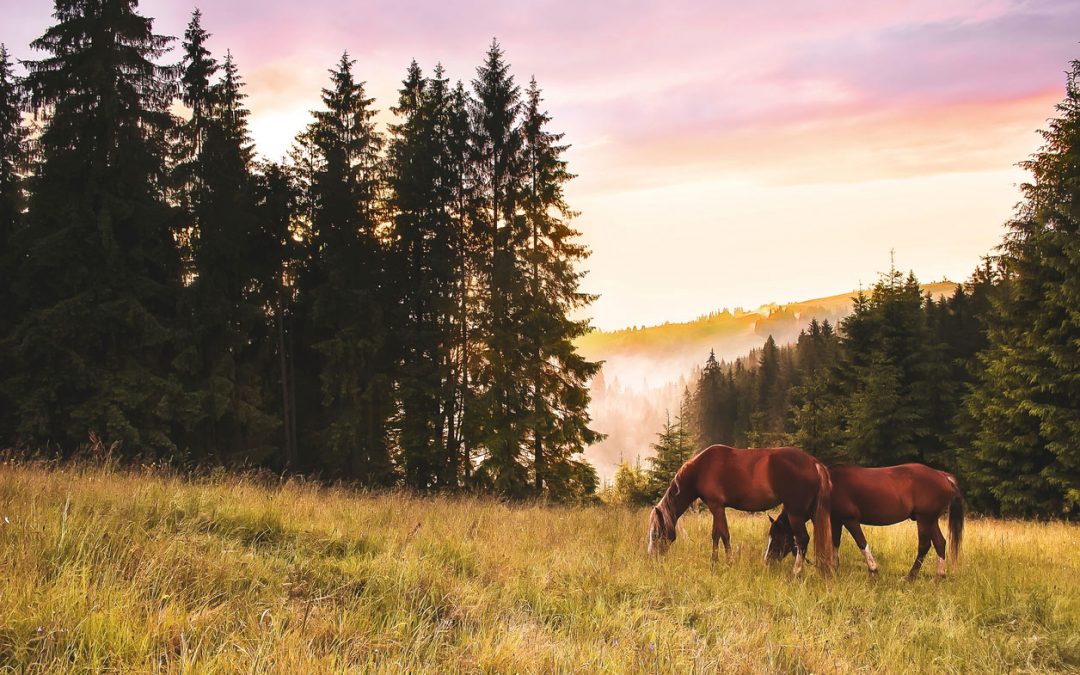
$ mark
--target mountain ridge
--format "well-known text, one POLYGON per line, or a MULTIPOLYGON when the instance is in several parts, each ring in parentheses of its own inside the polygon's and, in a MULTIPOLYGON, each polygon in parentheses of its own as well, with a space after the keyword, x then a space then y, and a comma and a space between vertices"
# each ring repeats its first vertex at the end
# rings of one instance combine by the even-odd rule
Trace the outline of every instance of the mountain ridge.
MULTIPOLYGON (((642 348, 667 344, 680 340, 711 340, 723 336, 745 333, 748 325, 753 325, 753 332, 764 340, 770 333, 778 343, 790 341, 768 331, 775 330, 786 336, 794 327, 809 323, 810 318, 835 322, 850 313, 853 300, 862 290, 788 303, 768 303, 753 310, 723 308, 684 322, 668 322, 646 326, 633 326, 612 330, 594 330, 579 338, 575 343, 582 354, 591 359, 602 359, 605 353, 633 347, 642 348)), ((951 294, 959 284, 946 280, 921 285, 923 292, 934 297, 951 294)), ((794 338, 798 335, 799 328, 794 330, 794 338)))

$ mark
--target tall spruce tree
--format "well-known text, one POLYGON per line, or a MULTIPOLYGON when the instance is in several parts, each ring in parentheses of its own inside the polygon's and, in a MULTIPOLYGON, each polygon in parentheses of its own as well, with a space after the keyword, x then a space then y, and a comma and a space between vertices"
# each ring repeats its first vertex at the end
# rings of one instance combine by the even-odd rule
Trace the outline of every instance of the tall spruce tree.
POLYGON ((190 125, 184 125, 189 129, 192 155, 198 154, 202 133, 207 119, 213 78, 218 70, 218 65, 206 46, 206 42, 212 35, 201 26, 202 15, 200 9, 195 9, 185 31, 182 46, 184 54, 181 65, 182 73, 180 78, 182 87, 181 100, 191 111, 190 125))
POLYGON ((1074 61, 1067 78, 1065 99, 1057 106, 1058 115, 1042 133, 1046 144, 1023 166, 1032 173, 1032 182, 1023 186, 1024 201, 1009 226, 1002 262, 1005 277, 1001 294, 995 298, 988 329, 989 347, 981 354, 977 382, 967 404, 979 430, 966 463, 978 490, 993 496, 1001 512, 1012 515, 1063 514, 1080 508, 1080 330, 1080 158, 1080 61, 1074 61))
POLYGON ((447 444, 447 428, 454 415, 443 408, 451 402, 446 389, 451 386, 452 361, 449 350, 456 336, 451 319, 456 310, 455 291, 460 265, 455 244, 457 223, 454 217, 455 160, 449 137, 452 96, 440 66, 436 68, 434 79, 426 79, 414 60, 399 93, 399 104, 392 110, 402 121, 391 129, 388 178, 394 226, 394 273, 400 315, 394 319, 402 349, 402 366, 398 378, 398 395, 401 402, 400 441, 406 483, 415 488, 452 487, 457 485, 457 470, 447 444))
POLYGON ((519 325, 523 343, 521 347, 528 355, 527 372, 531 389, 527 425, 531 438, 534 484, 538 495, 546 489, 556 495, 579 488, 570 486, 581 477, 584 466, 578 455, 590 444, 602 437, 589 428, 589 380, 598 373, 601 364, 587 361, 577 351, 573 342, 589 330, 589 321, 570 318, 596 298, 580 290, 581 273, 576 264, 587 257, 590 251, 578 241, 580 233, 569 224, 575 214, 566 202, 564 188, 573 177, 563 156, 568 146, 561 143, 563 135, 549 131, 550 116, 543 110, 540 90, 534 78, 526 94, 522 126, 522 174, 520 207, 521 229, 527 236, 521 256, 527 281, 519 287, 522 293, 519 325))
POLYGON ((839 345, 836 334, 827 320, 820 323, 814 318, 808 328, 800 334, 796 347, 798 366, 800 373, 799 383, 793 388, 791 394, 795 432, 793 443, 825 461, 834 462, 842 458, 842 428, 838 387, 834 373, 839 355, 839 345))
POLYGON ((478 247, 482 241, 473 226, 477 221, 478 207, 475 166, 472 161, 472 134, 469 95, 460 79, 451 92, 445 111, 444 150, 447 163, 444 169, 452 195, 452 223, 447 244, 455 266, 452 287, 447 290, 453 307, 448 317, 451 333, 444 356, 448 361, 447 371, 449 379, 444 394, 444 412, 446 419, 447 477, 443 484, 453 482, 469 483, 473 467, 472 450, 478 445, 478 411, 474 364, 476 354, 474 332, 478 319, 477 264, 480 258, 478 247))
POLYGON ((134 0, 56 0, 55 23, 32 46, 48 55, 27 65, 32 104, 46 120, 40 140, 41 162, 34 178, 15 292, 25 310, 15 331, 15 357, 22 366, 4 385, 15 404, 20 438, 31 443, 53 442, 70 448, 93 430, 105 439, 122 441, 129 453, 172 453, 176 420, 186 412, 180 389, 170 370, 174 349, 179 262, 170 227, 171 215, 164 196, 166 133, 174 120, 167 110, 175 93, 175 69, 156 65, 171 39, 154 34, 151 20, 136 13, 134 0))
MULTIPOLYGON (((25 182, 29 158, 28 131, 22 122, 22 111, 25 105, 23 88, 14 74, 11 61, 5 45, 0 44, 0 289, 5 289, 0 296, 0 383, 13 375, 15 364, 11 357, 14 345, 11 339, 11 330, 17 323, 20 310, 10 290, 15 279, 20 258, 14 253, 26 203, 25 182)), ((11 415, 14 404, 5 398, 3 389, 0 389, 0 448, 12 443, 14 419, 11 415)))
POLYGON ((243 83, 230 53, 222 64, 220 80, 209 87, 202 102, 192 96, 193 114, 198 107, 203 117, 196 130, 198 151, 190 178, 193 232, 191 249, 193 278, 189 293, 191 341, 178 361, 190 376, 201 409, 192 443, 199 456, 217 461, 257 461, 272 454, 278 421, 264 407, 265 386, 262 380, 262 349, 268 339, 261 286, 260 236, 253 171, 253 152, 247 126, 248 111, 244 105, 243 83))
POLYGON ((941 369, 935 354, 936 347, 929 331, 920 287, 913 275, 905 276, 894 268, 878 281, 869 297, 861 294, 856 299, 853 313, 841 322, 845 359, 839 366, 847 401, 845 408, 846 455, 848 460, 873 465, 884 465, 913 461, 936 464, 942 458, 931 455, 932 428, 930 422, 933 413, 934 395, 941 369))
POLYGON ((697 432, 696 437, 697 444, 702 447, 718 443, 732 445, 736 443, 735 434, 735 410, 731 387, 723 366, 717 361, 714 350, 711 350, 696 385, 694 395, 688 403, 689 415, 697 432))
POLYGON ((254 360, 261 371, 261 382, 266 398, 264 408, 269 416, 275 410, 274 418, 280 427, 280 452, 271 462, 285 471, 297 471, 299 462, 299 445, 296 422, 294 316, 296 312, 297 280, 301 249, 295 238, 298 189, 293 175, 287 167, 277 162, 259 162, 254 173, 256 228, 252 241, 253 277, 264 314, 262 345, 254 360))
POLYGON ((197 8, 193 13, 185 32, 181 47, 183 54, 180 65, 180 100, 190 111, 190 118, 176 126, 177 141, 174 152, 175 160, 174 179, 180 204, 190 210, 191 194, 196 188, 199 155, 204 142, 212 103, 213 80, 219 69, 219 65, 207 47, 206 42, 212 35, 201 26, 202 14, 197 8))
MULTIPOLYGON (((20 81, 15 77, 10 57, 5 45, 0 44, 0 251, 8 252, 26 204, 24 179, 29 158, 28 131, 22 121, 22 112, 25 105, 24 94, 20 81)), ((15 262, 5 258, 4 262, 9 265, 15 262)))
POLYGON ((262 296, 272 318, 272 337, 268 339, 265 367, 267 383, 277 380, 277 405, 280 415, 282 443, 277 465, 291 472, 299 468, 299 445, 297 435, 297 409, 294 364, 295 359, 294 316, 297 311, 297 284, 302 250, 294 236, 299 191, 294 176, 286 166, 272 162, 265 162, 256 173, 255 189, 258 224, 256 278, 261 281, 262 296))
POLYGON ((593 299, 579 289, 581 275, 574 265, 589 254, 576 240, 578 233, 568 224, 574 215, 565 202, 564 186, 572 177, 563 158, 562 136, 548 131, 549 117, 541 108, 540 90, 533 81, 524 102, 497 42, 493 42, 473 84, 475 96, 471 109, 474 212, 473 234, 477 241, 477 340, 476 377, 479 393, 476 403, 479 438, 484 454, 479 465, 480 479, 502 494, 548 494, 557 498, 595 486, 595 475, 575 455, 598 436, 589 427, 587 381, 599 368, 582 358, 573 348, 573 340, 587 330, 587 322, 570 319, 570 315, 593 299))
POLYGON ((303 282, 310 304, 310 329, 306 338, 316 354, 323 409, 312 422, 325 464, 338 467, 345 475, 370 485, 387 484, 394 479, 388 441, 388 421, 393 412, 386 293, 384 278, 384 249, 378 235, 382 137, 375 131, 373 102, 353 75, 354 61, 344 54, 331 74, 331 86, 322 90, 323 109, 314 113, 315 119, 307 131, 315 155, 310 190, 311 220, 309 236, 313 256, 308 267, 309 278, 303 282))
POLYGON ((477 69, 471 113, 472 133, 472 151, 476 182, 474 196, 478 203, 474 230, 479 241, 477 269, 479 301, 476 335, 479 349, 476 362, 478 440, 485 453, 480 462, 481 479, 503 495, 522 495, 527 492, 528 474, 523 458, 527 433, 526 421, 531 405, 528 399, 526 362, 529 357, 522 348, 516 312, 523 308, 512 305, 523 280, 519 267, 520 244, 525 231, 516 215, 521 191, 521 134, 520 129, 521 95, 497 42, 492 42, 484 64, 477 69))
POLYGON ((758 359, 756 385, 756 396, 751 424, 752 432, 748 441, 751 446, 774 446, 782 444, 786 414, 786 389, 783 377, 780 351, 773 337, 769 335, 763 345, 758 359))

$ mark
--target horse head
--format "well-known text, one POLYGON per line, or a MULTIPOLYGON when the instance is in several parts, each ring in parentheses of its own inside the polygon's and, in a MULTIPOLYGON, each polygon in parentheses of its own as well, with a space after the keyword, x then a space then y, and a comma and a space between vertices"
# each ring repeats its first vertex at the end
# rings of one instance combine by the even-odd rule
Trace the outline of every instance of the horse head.
POLYGON ((786 556, 795 552, 795 538, 786 514, 782 513, 780 517, 774 519, 768 515, 770 523, 768 542, 764 557, 766 563, 782 560, 786 556))
POLYGON ((658 505, 653 508, 650 515, 650 523, 648 535, 648 553, 658 555, 666 553, 670 545, 676 538, 676 530, 674 522, 665 504, 662 500, 658 505))

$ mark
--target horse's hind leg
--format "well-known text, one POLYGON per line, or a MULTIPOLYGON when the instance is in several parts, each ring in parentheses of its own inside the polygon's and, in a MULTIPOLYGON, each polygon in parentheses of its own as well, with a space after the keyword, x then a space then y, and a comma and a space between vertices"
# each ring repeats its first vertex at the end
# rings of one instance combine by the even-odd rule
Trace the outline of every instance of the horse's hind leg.
POLYGON ((876 576, 878 572, 878 565, 875 560, 860 525, 859 521, 846 521, 843 524, 848 530, 864 557, 869 573, 876 576))
POLYGON ((724 546, 727 560, 730 562, 732 558, 729 533, 726 517, 725 508, 722 504, 718 505, 708 504, 713 516, 712 543, 712 558, 713 562, 718 562, 718 545, 721 540, 724 546))
POLYGON ((919 540, 917 555, 912 567, 906 577, 909 582, 915 579, 921 567, 924 558, 930 549, 932 537, 932 530, 936 523, 932 520, 924 517, 919 517, 917 520, 918 536, 919 540))
POLYGON ((838 519, 834 519, 831 521, 832 535, 832 541, 834 549, 834 562, 838 570, 840 563, 839 554, 839 548, 842 540, 843 526, 842 522, 838 519))
POLYGON ((810 537, 804 520, 800 520, 789 514, 789 522, 795 538, 796 550, 796 559, 793 574, 798 575, 802 570, 810 540, 810 537))
POLYGON ((931 536, 933 545, 938 558, 937 569, 937 577, 942 578, 946 577, 946 544, 944 536, 941 531, 939 521, 935 518, 932 522, 932 526, 931 536))

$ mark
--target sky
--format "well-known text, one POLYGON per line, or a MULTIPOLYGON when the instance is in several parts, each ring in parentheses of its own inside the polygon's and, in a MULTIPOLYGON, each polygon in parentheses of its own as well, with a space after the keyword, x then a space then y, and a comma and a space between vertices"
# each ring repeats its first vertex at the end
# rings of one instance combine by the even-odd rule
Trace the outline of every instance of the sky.
MULTIPOLYGON (((537 77, 556 131, 565 132, 571 170, 578 175, 566 191, 584 242, 592 248, 584 289, 600 296, 587 313, 603 329, 687 320, 714 310, 820 297, 871 285, 893 258, 924 281, 961 280, 999 243, 1027 175, 1017 166, 1041 145, 1039 134, 1064 93, 1066 69, 1080 54, 1080 4, 1074 0, 994 1, 971 0, 706 2, 621 0, 589 3, 581 0, 373 0, 345 3, 323 0, 230 0, 201 6, 210 49, 219 57, 230 49, 248 86, 252 134, 261 155, 278 160, 310 118, 330 69, 347 49, 386 123, 407 65, 414 57, 427 72, 440 61, 451 78, 470 82, 493 37, 499 39, 519 84, 537 77)), ((52 3, 45 0, 0 0, 0 39, 17 59, 40 58, 28 46, 51 22, 52 3)), ((160 33, 181 36, 195 4, 168 0, 144 0, 139 7, 160 33)))

